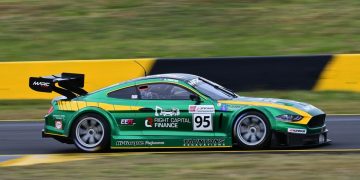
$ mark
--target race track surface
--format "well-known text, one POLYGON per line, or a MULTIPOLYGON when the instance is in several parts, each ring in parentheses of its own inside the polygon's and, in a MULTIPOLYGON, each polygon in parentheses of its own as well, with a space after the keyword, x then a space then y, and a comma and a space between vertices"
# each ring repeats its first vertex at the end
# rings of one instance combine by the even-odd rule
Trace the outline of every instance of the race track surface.
MULTIPOLYGON (((41 138, 41 131, 43 127, 43 122, 16 122, 4 121, 0 123, 0 155, 23 154, 40 154, 77 153, 79 152, 74 145, 63 144, 51 138, 41 138)), ((329 137, 333 142, 329 145, 317 147, 307 148, 304 150, 324 150, 326 153, 326 150, 332 151, 337 150, 347 150, 351 149, 359 151, 360 149, 360 116, 354 116, 349 115, 345 116, 331 116, 327 117, 327 126, 329 130, 329 137)), ((176 151, 174 150, 168 149, 164 151, 176 151)), ((212 151, 212 149, 208 149, 207 151, 212 151)), ((152 150, 144 150, 148 152, 152 150)), ((179 148, 175 150, 179 151, 179 148)))

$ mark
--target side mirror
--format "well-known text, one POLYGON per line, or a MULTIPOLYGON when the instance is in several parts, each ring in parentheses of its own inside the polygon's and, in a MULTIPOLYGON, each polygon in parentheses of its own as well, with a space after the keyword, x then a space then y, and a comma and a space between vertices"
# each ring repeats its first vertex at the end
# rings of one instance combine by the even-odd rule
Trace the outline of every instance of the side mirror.
POLYGON ((192 94, 190 96, 190 100, 197 102, 196 103, 196 104, 200 104, 201 102, 201 100, 199 96, 192 94))

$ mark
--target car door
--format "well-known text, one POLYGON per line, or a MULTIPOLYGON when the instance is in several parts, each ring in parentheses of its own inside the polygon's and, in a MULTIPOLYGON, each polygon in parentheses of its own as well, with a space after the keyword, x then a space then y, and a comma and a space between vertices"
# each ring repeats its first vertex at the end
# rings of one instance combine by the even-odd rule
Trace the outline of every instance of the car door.
POLYGON ((196 105, 196 101, 190 99, 190 96, 194 97, 198 97, 194 92, 180 85, 171 83, 152 83, 148 84, 143 84, 136 86, 139 92, 140 98, 137 105, 142 107, 137 114, 136 119, 137 122, 143 122, 143 135, 148 136, 170 136, 183 137, 187 136, 191 137, 196 136, 214 136, 212 115, 215 113, 213 104, 209 103, 204 100, 200 106, 196 105), (209 108, 209 113, 202 113, 196 110, 200 107, 209 108))

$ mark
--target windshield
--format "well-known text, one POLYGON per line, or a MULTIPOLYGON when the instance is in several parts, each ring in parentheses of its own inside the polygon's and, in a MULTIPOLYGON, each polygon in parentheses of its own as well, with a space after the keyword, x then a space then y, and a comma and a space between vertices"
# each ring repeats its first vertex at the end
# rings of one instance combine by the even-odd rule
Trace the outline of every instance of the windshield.
POLYGON ((227 100, 232 99, 238 97, 236 94, 229 90, 215 83, 205 79, 201 78, 195 78, 197 79, 193 79, 188 82, 189 84, 202 93, 215 100, 227 100))

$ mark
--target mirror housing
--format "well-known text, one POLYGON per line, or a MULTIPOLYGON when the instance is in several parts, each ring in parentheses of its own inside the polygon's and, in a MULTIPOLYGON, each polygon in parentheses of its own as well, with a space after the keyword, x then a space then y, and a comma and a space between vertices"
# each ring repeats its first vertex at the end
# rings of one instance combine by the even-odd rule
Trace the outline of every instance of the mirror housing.
POLYGON ((196 105, 200 104, 202 102, 199 96, 197 95, 191 94, 189 98, 191 98, 189 99, 196 102, 196 105))

